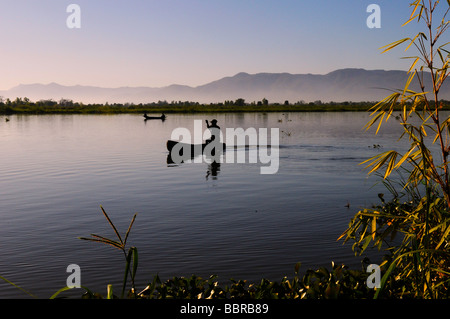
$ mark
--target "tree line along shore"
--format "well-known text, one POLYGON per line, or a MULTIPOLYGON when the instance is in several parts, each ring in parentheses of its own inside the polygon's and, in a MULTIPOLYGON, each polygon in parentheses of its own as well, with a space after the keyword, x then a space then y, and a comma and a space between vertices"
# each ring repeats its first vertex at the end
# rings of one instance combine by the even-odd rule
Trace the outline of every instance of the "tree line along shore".
MULTIPOLYGON (((62 99, 58 101, 50 100, 41 100, 34 102, 27 98, 17 98, 14 100, 0 98, 0 115, 23 114, 109 114, 132 113, 192 113, 215 112, 316 112, 351 111, 353 112, 366 111, 378 102, 372 101, 353 102, 349 101, 339 102, 323 102, 319 100, 312 102, 299 101, 292 103, 286 100, 284 103, 270 103, 266 98, 259 101, 247 102, 243 99, 231 100, 227 100, 223 102, 211 103, 203 103, 188 101, 162 101, 147 103, 85 103, 77 102, 67 99, 62 99)), ((443 109, 450 110, 450 101, 444 100, 440 101, 443 109)), ((402 109, 399 104, 398 110, 402 109)))

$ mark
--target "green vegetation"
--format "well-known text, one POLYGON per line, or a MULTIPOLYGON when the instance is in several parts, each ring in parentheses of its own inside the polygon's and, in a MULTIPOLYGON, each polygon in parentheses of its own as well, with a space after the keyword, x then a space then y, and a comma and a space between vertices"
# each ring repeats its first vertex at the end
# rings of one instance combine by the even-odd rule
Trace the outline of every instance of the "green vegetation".
POLYGON ((448 158, 450 150, 450 117, 442 118, 442 103, 438 102, 439 90, 449 75, 450 52, 445 49, 448 43, 440 44, 441 38, 450 25, 446 18, 450 8, 450 2, 443 4, 447 9, 440 7, 438 1, 421 1, 417 0, 410 4, 413 8, 410 18, 404 25, 416 20, 425 24, 426 33, 420 32, 412 38, 406 38, 384 46, 386 52, 405 42, 409 44, 406 49, 415 47, 420 55, 408 58, 413 59, 405 88, 392 94, 371 108, 373 119, 367 124, 367 128, 377 125, 377 133, 384 120, 389 120, 396 105, 401 105, 402 111, 398 119, 404 130, 401 138, 407 138, 410 143, 410 149, 403 154, 393 150, 382 153, 366 161, 371 172, 383 172, 384 183, 392 195, 391 201, 385 201, 384 196, 380 193, 381 205, 358 212, 351 221, 349 227, 341 237, 355 242, 353 246, 356 252, 364 252, 371 243, 379 249, 386 248, 388 253, 381 265, 384 272, 380 287, 374 297, 402 297, 435 299, 450 297, 450 187, 448 158), (424 88, 424 69, 431 73, 432 88, 424 88), (415 77, 421 85, 421 91, 415 92, 408 87, 415 77), (393 179, 391 175, 397 171, 402 177, 406 172, 406 177, 393 179), (436 17, 436 9, 442 9, 443 16, 436 17), (416 119, 414 124, 409 118, 414 114, 416 119), (438 22, 437 26, 433 26, 433 20, 438 22))
MULTIPOLYGON (((295 275, 291 280, 286 277, 282 278, 280 282, 263 279, 258 283, 250 284, 243 280, 235 280, 231 279, 231 283, 222 287, 213 275, 206 279, 193 275, 189 277, 174 277, 162 282, 157 274, 151 283, 144 289, 136 295, 131 291, 127 297, 142 299, 332 299, 343 298, 348 299, 371 298, 374 292, 365 285, 366 274, 361 271, 354 271, 332 264, 332 270, 321 268, 315 271, 309 269, 304 276, 300 277, 296 271, 295 275)), ((102 299, 102 294, 87 292, 81 297, 87 299, 102 299)), ((115 295, 108 297, 115 299, 115 295)), ((294 268, 299 269, 299 264, 294 268)))
MULTIPOLYGON (((140 114, 147 113, 151 114, 172 113, 195 113, 218 112, 318 112, 351 111, 355 112, 360 111, 365 111, 375 103, 371 102, 330 102, 326 103, 318 101, 308 103, 301 101, 292 104, 287 101, 283 104, 277 103, 269 103, 266 99, 256 102, 246 103, 244 99, 238 99, 235 101, 226 101, 222 103, 217 103, 203 104, 196 102, 185 101, 169 102, 165 101, 143 104, 137 104, 129 103, 121 104, 117 103, 113 104, 86 104, 74 102, 70 100, 63 99, 58 102, 51 100, 44 100, 33 102, 26 98, 17 98, 13 101, 0 99, 0 115, 21 114, 126 114, 140 114)), ((450 109, 450 101, 441 101, 443 108, 450 109)), ((401 110, 401 105, 399 104, 394 108, 399 111, 401 110)))
MULTIPOLYGON (((137 271, 138 259, 137 249, 132 246, 126 254, 126 242, 137 214, 134 215, 123 240, 113 223, 101 206, 102 212, 116 234, 118 242, 92 233, 91 238, 79 237, 82 239, 109 245, 122 251, 126 259, 124 280, 123 282, 121 298, 154 299, 289 299, 325 299, 348 298, 371 298, 374 294, 374 290, 367 287, 366 282, 369 275, 364 270, 358 271, 350 270, 346 266, 332 264, 332 270, 330 271, 324 267, 317 270, 309 270, 300 278, 299 273, 301 263, 295 264, 295 276, 290 280, 286 277, 282 278, 280 282, 263 279, 258 284, 250 283, 244 280, 236 280, 232 279, 230 284, 222 286, 216 280, 217 276, 213 275, 206 280, 193 274, 190 278, 182 277, 174 277, 163 283, 157 274, 151 281, 139 294, 136 290, 134 279, 137 271), (130 274, 131 288, 125 296, 128 273, 130 274)), ((103 299, 102 295, 84 288, 86 291, 82 297, 86 299, 103 299)), ((113 292, 112 286, 108 285, 106 300, 118 298, 113 292)), ((51 297, 54 298, 69 288, 65 287, 51 297)))

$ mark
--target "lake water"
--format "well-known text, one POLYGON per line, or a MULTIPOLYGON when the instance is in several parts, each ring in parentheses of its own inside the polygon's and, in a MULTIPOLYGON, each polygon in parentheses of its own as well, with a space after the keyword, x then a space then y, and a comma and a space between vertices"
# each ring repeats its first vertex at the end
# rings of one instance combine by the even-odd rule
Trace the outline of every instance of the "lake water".
MULTIPOLYGON (((386 191, 380 186, 373 187, 377 177, 369 177, 360 162, 384 150, 398 148, 399 126, 392 121, 376 137, 373 130, 366 132, 362 128, 369 118, 368 113, 286 113, 170 114, 165 122, 154 120, 145 122, 141 115, 71 115, 9 116, 9 123, 0 116, 0 275, 42 298, 47 298, 66 285, 68 264, 78 264, 81 269, 81 285, 105 294, 107 284, 112 283, 119 291, 123 277, 124 261, 121 251, 108 246, 80 240, 76 237, 93 233, 108 237, 115 237, 100 210, 101 204, 123 235, 134 213, 138 214, 128 242, 139 250, 138 289, 143 288, 158 274, 163 279, 194 274, 207 278, 210 274, 217 274, 219 282, 226 282, 231 278, 257 282, 263 277, 274 280, 294 275, 294 264, 302 261, 302 270, 330 265, 332 261, 360 269, 360 257, 355 258, 350 244, 335 241, 346 228, 350 219, 359 209, 379 202, 377 193, 386 191), (192 129, 196 120, 216 118, 221 128, 279 128, 279 168, 276 174, 260 174, 261 163, 222 163, 217 170, 206 162, 168 165, 166 143, 174 129, 181 127, 192 129)), ((28 298, 24 293, 0 280, 0 298, 28 298)), ((236 148, 235 152, 250 152, 245 148, 236 148)))

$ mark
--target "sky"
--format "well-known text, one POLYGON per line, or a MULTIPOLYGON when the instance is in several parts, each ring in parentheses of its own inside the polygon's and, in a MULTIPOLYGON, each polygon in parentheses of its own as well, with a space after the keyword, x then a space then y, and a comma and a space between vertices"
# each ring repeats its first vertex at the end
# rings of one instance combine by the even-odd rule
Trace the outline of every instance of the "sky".
POLYGON ((197 86, 242 72, 254 74, 259 72, 303 74, 324 74, 343 68, 386 69, 407 70, 410 61, 400 58, 407 55, 402 48, 382 55, 379 47, 418 32, 416 21, 402 28, 410 13, 409 0, 69 0, 0 0, 0 73, 0 90, 6 90, 19 84, 46 83, 54 82, 64 85, 88 85, 104 87, 142 86, 161 87, 173 84, 197 86), (381 10, 381 28, 368 28, 366 21, 373 12, 366 12, 369 4, 378 4, 381 10), (80 7, 80 28, 69 28, 66 21, 72 13, 66 10, 71 3, 80 7))

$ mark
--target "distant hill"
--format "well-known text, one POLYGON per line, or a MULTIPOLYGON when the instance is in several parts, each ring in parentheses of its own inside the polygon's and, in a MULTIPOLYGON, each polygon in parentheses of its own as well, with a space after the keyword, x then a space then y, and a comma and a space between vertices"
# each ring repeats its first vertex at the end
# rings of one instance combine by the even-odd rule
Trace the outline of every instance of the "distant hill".
MULTIPOLYGON (((404 71, 396 71, 353 69, 340 69, 324 75, 312 74, 266 73, 251 74, 241 73, 214 81, 207 84, 195 87, 176 85, 158 88, 144 87, 130 87, 108 88, 78 85, 74 86, 63 86, 55 83, 45 84, 22 84, 5 91, 0 91, 0 96, 6 98, 27 97, 34 102, 43 99, 51 99, 58 101, 62 98, 87 103, 147 103, 160 101, 192 101, 204 103, 220 102, 242 98, 247 102, 259 101, 265 98, 271 102, 278 102, 282 103, 286 100, 292 103, 302 100, 308 102, 320 100, 324 102, 333 101, 337 102, 350 101, 356 102, 363 101, 377 101, 389 95, 391 90, 403 88, 408 74, 404 71)), ((440 98, 450 100, 450 81, 447 81, 446 86, 441 89, 440 98)), ((413 84, 412 89, 418 90, 418 86, 413 84)))

